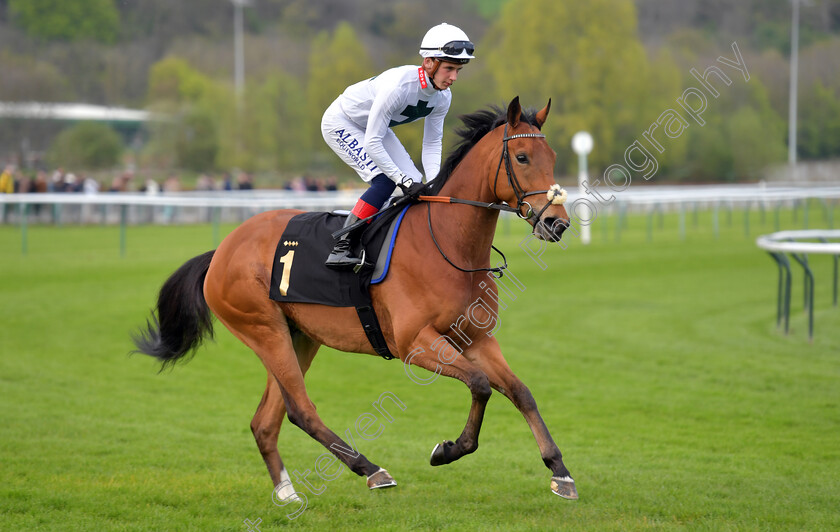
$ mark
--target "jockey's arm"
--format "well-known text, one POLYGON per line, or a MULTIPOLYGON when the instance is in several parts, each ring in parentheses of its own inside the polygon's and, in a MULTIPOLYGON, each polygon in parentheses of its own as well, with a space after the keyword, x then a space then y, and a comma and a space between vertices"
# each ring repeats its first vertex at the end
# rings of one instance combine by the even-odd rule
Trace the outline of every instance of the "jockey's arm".
POLYGON ((448 98, 445 105, 438 105, 431 114, 424 119, 424 130, 422 154, 422 162, 427 182, 433 180, 439 172, 441 166, 442 150, 442 143, 444 119, 449 109, 450 100, 448 98))

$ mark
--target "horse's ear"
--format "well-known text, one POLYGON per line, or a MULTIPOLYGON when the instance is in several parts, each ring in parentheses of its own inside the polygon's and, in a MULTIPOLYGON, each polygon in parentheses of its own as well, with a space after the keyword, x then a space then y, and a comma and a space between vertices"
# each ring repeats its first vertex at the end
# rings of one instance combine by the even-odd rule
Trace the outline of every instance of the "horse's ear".
POLYGON ((549 99, 546 107, 539 111, 536 115, 537 126, 541 129, 546 120, 547 116, 548 116, 551 104, 551 99, 549 99))
POLYGON ((518 126, 520 120, 521 114, 521 107, 519 102, 519 98, 520 97, 516 96, 509 105, 507 112, 507 121, 511 128, 512 129, 518 126))

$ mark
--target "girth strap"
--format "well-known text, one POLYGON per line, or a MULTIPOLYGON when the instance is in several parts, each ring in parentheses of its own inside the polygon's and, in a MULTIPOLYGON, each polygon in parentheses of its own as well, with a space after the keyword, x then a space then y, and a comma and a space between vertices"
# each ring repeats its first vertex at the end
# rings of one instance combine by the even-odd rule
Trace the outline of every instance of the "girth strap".
POLYGON ((350 297, 354 305, 361 324, 368 339, 375 352, 385 360, 390 360, 396 358, 389 350, 373 307, 369 292, 366 285, 366 281, 369 277, 362 275, 352 275, 353 281, 349 283, 350 293, 350 297))

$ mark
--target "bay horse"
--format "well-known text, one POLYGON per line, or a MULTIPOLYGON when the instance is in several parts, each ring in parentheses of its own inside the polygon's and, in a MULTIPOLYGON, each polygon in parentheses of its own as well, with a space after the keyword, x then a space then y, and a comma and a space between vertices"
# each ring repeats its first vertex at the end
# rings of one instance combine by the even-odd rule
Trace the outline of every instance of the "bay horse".
MULTIPOLYGON (((567 194, 554 182, 553 171, 556 155, 539 132, 548 115, 551 102, 537 113, 523 113, 517 96, 505 111, 496 107, 461 117, 465 125, 458 133, 462 139, 430 185, 427 195, 405 213, 386 279, 369 290, 389 350, 402 361, 464 382, 473 397, 466 425, 456 441, 445 440, 433 448, 431 466, 447 464, 475 451, 487 402, 494 389, 506 396, 524 416, 537 442, 542 459, 552 474, 550 486, 554 493, 566 499, 578 499, 575 484, 528 388, 516 377, 506 362, 496 338, 465 319, 469 305, 481 297, 498 316, 498 288, 489 274, 492 244, 500 209, 512 210, 531 224, 536 238, 557 241, 570 220, 563 203, 567 194), (440 349, 429 348, 444 336, 459 356, 441 358, 440 349)), ((162 286, 153 318, 133 337, 138 351, 158 358, 164 367, 193 352, 212 331, 212 314, 259 357, 267 371, 267 385, 250 427, 280 498, 297 497, 277 448, 278 435, 285 415, 359 476, 365 476, 370 490, 396 485, 390 474, 347 444, 323 422, 306 392, 304 376, 321 344, 346 352, 376 354, 364 333, 355 309, 314 304, 274 302, 268 298, 272 264, 278 242, 289 220, 302 211, 278 210, 255 215, 229 234, 216 249, 187 261, 162 286)))

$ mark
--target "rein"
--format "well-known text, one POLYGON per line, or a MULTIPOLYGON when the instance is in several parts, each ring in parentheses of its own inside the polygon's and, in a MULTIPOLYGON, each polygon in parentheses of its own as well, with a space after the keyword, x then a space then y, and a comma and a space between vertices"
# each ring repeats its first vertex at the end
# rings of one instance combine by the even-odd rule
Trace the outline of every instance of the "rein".
MULTIPOLYGON (((444 252, 437 241, 432 227, 431 212, 431 201, 423 199, 426 198, 439 198, 437 197, 430 197, 420 196, 420 201, 427 201, 428 211, 428 225, 431 237, 442 257, 452 266, 458 270, 465 273, 484 272, 491 272, 496 275, 496 278, 502 278, 504 271, 508 266, 505 255, 497 248, 491 244, 491 248, 497 252, 503 258, 503 265, 493 268, 477 268, 473 269, 461 267, 452 262, 444 252)), ((487 206, 487 204, 483 204, 479 202, 472 202, 466 204, 477 204, 477 206, 487 206)), ((450 202, 449 203, 465 203, 463 202, 450 202)), ((452 198, 446 198, 451 200, 452 198)))
POLYGON ((509 185, 513 190, 517 200, 517 207, 512 207, 504 203, 489 203, 442 196, 419 196, 418 200, 428 203, 427 215, 429 231, 433 241, 442 257, 452 266, 458 270, 466 273, 483 272, 490 272, 501 278, 508 265, 505 255, 497 248, 491 244, 491 248, 502 257, 504 264, 494 268, 463 268, 453 263, 443 251, 437 241, 432 227, 431 212, 431 203, 440 203, 461 204, 509 212, 515 212, 522 220, 528 220, 535 215, 532 206, 524 199, 533 195, 546 194, 549 200, 536 216, 538 220, 544 211, 552 204, 564 204, 567 197, 566 191, 556 184, 552 185, 548 190, 526 192, 520 184, 516 176, 511 163, 507 141, 518 138, 545 138, 545 134, 537 133, 524 133, 507 136, 508 125, 506 122, 503 137, 503 148, 494 181, 493 192, 495 196, 498 180, 502 164, 504 162, 509 185), (528 209, 524 216, 522 212, 522 205, 527 205, 528 209))

